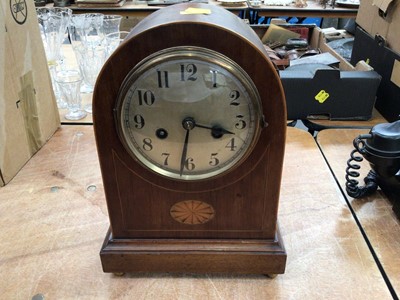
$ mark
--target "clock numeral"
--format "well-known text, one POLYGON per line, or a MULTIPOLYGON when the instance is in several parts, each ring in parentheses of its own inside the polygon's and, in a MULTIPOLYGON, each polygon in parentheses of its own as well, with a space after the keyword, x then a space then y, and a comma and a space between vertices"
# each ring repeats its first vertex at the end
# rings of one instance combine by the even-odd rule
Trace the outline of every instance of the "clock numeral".
POLYGON ((192 64, 185 65, 183 64, 180 65, 181 77, 181 81, 195 81, 197 80, 197 76, 195 76, 197 72, 197 68, 196 65, 192 64), (186 73, 189 73, 187 77, 186 74, 186 73))
POLYGON ((133 119, 135 123, 135 127, 138 129, 139 129, 143 128, 145 124, 145 120, 144 119, 141 115, 138 114, 134 116, 133 119))
POLYGON ((168 161, 170 154, 171 153, 163 153, 160 155, 165 157, 163 165, 168 166, 168 161))
POLYGON ((240 96, 240 92, 236 90, 232 90, 229 95, 229 97, 231 101, 230 100, 230 105, 234 106, 238 106, 240 105, 240 101, 239 103, 238 99, 240 96))
POLYGON ((219 160, 216 156, 219 154, 217 153, 211 153, 211 155, 209 163, 210 166, 216 166, 218 165, 220 161, 219 160))
POLYGON ((148 90, 145 91, 145 90, 138 89, 137 92, 138 92, 138 96, 139 106, 146 105, 150 106, 154 104, 155 100, 155 97, 152 91, 148 90))
POLYGON ((185 170, 186 169, 189 171, 191 171, 195 169, 195 164, 193 163, 194 159, 192 158, 187 158, 184 165, 185 166, 185 170))
POLYGON ((235 144, 235 138, 231 138, 227 145, 224 147, 230 150, 231 151, 235 151, 237 147, 235 144))
POLYGON ((217 87, 217 75, 218 71, 214 70, 209 71, 211 72, 212 76, 212 87, 215 88, 217 87))
POLYGON ((150 138, 146 138, 144 139, 143 140, 143 146, 142 146, 145 151, 150 151, 153 149, 152 140, 150 138))
POLYGON ((159 88, 169 88, 168 73, 168 71, 163 71, 157 70, 158 84, 159 88))
POLYGON ((245 120, 243 120, 244 116, 242 115, 237 115, 236 117, 238 118, 238 122, 235 124, 235 128, 239 129, 243 129, 246 128, 247 124, 245 120))

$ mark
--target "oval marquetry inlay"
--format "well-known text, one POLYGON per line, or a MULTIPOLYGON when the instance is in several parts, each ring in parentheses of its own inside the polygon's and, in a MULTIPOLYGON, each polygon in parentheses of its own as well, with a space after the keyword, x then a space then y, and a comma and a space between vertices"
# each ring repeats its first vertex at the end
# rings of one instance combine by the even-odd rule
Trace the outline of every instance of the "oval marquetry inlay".
POLYGON ((183 201, 177 203, 172 206, 170 210, 170 214, 173 219, 181 223, 188 224, 192 225, 203 224, 207 222, 213 218, 215 213, 213 207, 207 203, 201 201, 193 200, 189 200, 183 201))

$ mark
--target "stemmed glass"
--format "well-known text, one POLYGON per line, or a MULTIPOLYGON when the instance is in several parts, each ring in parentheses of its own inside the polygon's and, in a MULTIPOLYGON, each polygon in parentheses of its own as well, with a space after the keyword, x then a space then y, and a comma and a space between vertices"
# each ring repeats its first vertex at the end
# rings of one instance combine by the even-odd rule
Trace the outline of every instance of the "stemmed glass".
MULTIPOLYGON (((107 57, 107 52, 108 48, 105 39, 105 34, 107 34, 119 31, 120 23, 123 16, 115 15, 105 15, 98 13, 86 13, 88 14, 74 15, 73 14, 70 26, 68 28, 69 33, 74 51, 83 79, 84 84, 81 89, 81 93, 89 93, 93 92, 94 86, 98 75, 107 57)), ((83 108, 87 112, 92 113, 92 105, 88 104, 83 108)))
POLYGON ((83 77, 84 84, 81 89, 81 93, 89 93, 93 92, 94 85, 100 70, 105 61, 105 48, 103 44, 104 37, 103 26, 103 21, 104 15, 99 13, 95 13, 93 14, 89 14, 73 15, 68 30, 72 45, 77 61, 80 70, 83 77))
POLYGON ((103 24, 104 34, 107 35, 112 33, 117 32, 120 30, 120 26, 122 18, 122 16, 120 15, 105 15, 103 20, 103 24))
POLYGON ((72 10, 67 8, 46 8, 38 8, 36 9, 38 20, 40 30, 44 46, 47 59, 50 62, 57 61, 61 59, 61 46, 65 38, 65 34, 71 18, 72 10))
POLYGON ((113 53, 120 44, 127 36, 130 33, 126 31, 118 31, 116 32, 110 33, 106 35, 107 56, 107 58, 113 53))
MULTIPOLYGON (((83 84, 81 88, 81 93, 92 93, 98 75, 106 59, 106 49, 103 44, 104 39, 103 24, 104 15, 99 13, 89 13, 87 14, 73 15, 70 26, 69 25, 68 30, 71 42, 79 68, 83 78, 83 84)), ((85 111, 92 113, 91 104, 84 106, 85 111)))
POLYGON ((65 38, 66 31, 72 15, 72 10, 67 8, 47 8, 44 7, 36 9, 39 27, 47 59, 53 85, 53 89, 56 97, 58 108, 65 108, 66 104, 61 95, 57 85, 54 79, 57 70, 62 64, 61 46, 65 38))
POLYGON ((87 48, 94 47, 101 45, 104 39, 104 32, 103 21, 105 16, 103 14, 99 13, 88 13, 83 15, 83 21, 84 39, 84 43, 87 48))

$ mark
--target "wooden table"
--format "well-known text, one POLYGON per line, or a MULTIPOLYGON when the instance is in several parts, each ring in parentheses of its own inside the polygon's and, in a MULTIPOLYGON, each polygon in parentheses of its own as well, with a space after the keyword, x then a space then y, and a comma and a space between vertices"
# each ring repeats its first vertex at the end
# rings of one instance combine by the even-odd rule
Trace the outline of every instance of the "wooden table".
MULTIPOLYGON (((81 13, 98 12, 106 14, 117 14, 128 17, 132 17, 143 18, 155 11, 165 6, 148 5, 148 1, 140 0, 135 0, 131 1, 127 1, 120 7, 107 7, 99 5, 97 6, 89 5, 91 6, 85 6, 73 5, 70 7, 74 13, 81 13)), ((237 13, 248 10, 247 2, 237 6, 224 6, 216 0, 208 0, 208 3, 214 5, 218 6, 222 6, 233 13, 237 13)))
POLYGON ((257 12, 259 16, 276 17, 282 16, 293 17, 307 17, 330 18, 354 18, 357 16, 358 8, 350 8, 337 6, 332 8, 329 4, 325 9, 319 3, 317 0, 307 0, 307 7, 301 8, 295 7, 293 3, 289 6, 268 6, 263 4, 257 7, 250 7, 257 12))
MULTIPOLYGON (((391 289, 400 295, 400 220, 397 219, 392 209, 393 204, 378 190, 376 193, 371 196, 360 199, 355 199, 346 195, 346 199, 354 213, 354 217, 370 244, 371 249, 391 289)), ((345 176, 346 162, 350 157, 350 153, 353 149, 352 142, 358 135, 368 133, 370 130, 362 129, 326 129, 317 134, 317 141, 334 175, 338 181, 341 189, 345 191, 345 176)), ((367 174, 370 169, 368 162, 364 160, 361 164, 360 176, 357 180, 363 185, 363 179, 367 174)))
MULTIPOLYGON (((154 274, 130 274, 120 277, 102 272, 99 256, 99 251, 109 224, 103 187, 98 163, 92 125, 66 125, 61 127, 49 141, 25 166, 9 184, 0 189, 0 239, 2 243, 0 250, 0 287, 2 299, 29 299, 41 293, 46 299, 361 299, 392 299, 391 294, 357 223, 348 206, 313 137, 305 131, 288 127, 279 216, 281 231, 288 255, 286 273, 273 279, 261 275, 245 276, 232 275, 154 274)), ((372 209, 386 200, 370 199, 359 204, 359 210, 364 214, 379 212, 368 217, 369 233, 373 234, 375 251, 388 258, 387 265, 392 267, 398 279, 399 267, 398 256, 391 255, 399 248, 399 223, 393 219, 388 208, 372 209)), ((338 169, 343 170, 341 159, 333 159, 338 162, 338 169)), ((347 139, 344 146, 344 154, 348 154, 347 139)))
MULTIPOLYGON (((252 6, 250 1, 234 6, 224 6, 217 0, 208 0, 208 3, 214 5, 221 6, 234 13, 244 12, 244 16, 249 16, 245 12, 248 10, 252 10, 258 13, 259 16, 278 17, 278 16, 299 17, 341 18, 355 18, 357 14, 358 8, 351 8, 335 6, 333 9, 330 5, 325 8, 319 4, 317 0, 307 0, 308 6, 303 8, 295 7, 293 3, 289 6, 268 6, 263 4, 260 6, 252 6)), ((134 0, 132 1, 127 1, 120 7, 107 7, 99 5, 97 6, 83 6, 73 5, 70 7, 74 13, 78 13, 99 12, 107 14, 117 14, 129 17, 135 17, 142 18, 159 9, 165 6, 158 6, 148 5, 147 1, 141 0, 134 0)))

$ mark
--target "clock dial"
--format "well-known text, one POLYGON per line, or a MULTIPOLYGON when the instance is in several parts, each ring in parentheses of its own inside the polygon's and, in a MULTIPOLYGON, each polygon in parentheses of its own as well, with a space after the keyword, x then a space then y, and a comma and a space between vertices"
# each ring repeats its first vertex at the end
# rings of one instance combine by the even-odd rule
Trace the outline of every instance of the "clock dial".
POLYGON ((202 48, 175 47, 158 52, 141 63, 127 76, 121 89, 117 103, 117 125, 121 139, 129 153, 147 167, 162 175, 181 180, 197 180, 212 177, 225 172, 238 165, 249 153, 257 140, 261 122, 259 97, 256 88, 246 73, 236 64, 224 56, 213 51, 202 48))

